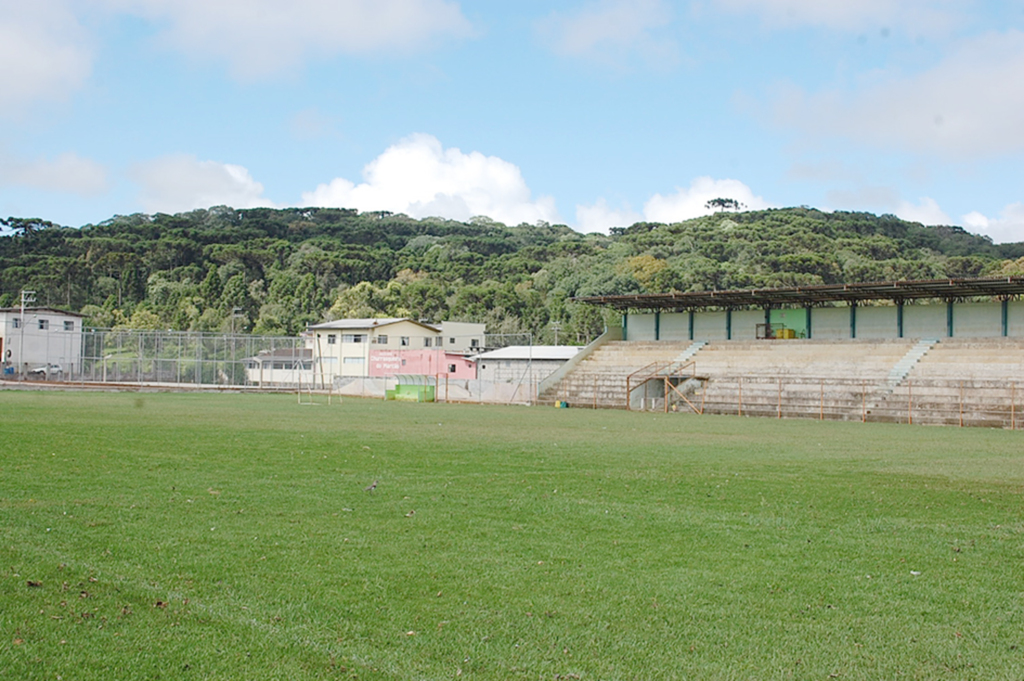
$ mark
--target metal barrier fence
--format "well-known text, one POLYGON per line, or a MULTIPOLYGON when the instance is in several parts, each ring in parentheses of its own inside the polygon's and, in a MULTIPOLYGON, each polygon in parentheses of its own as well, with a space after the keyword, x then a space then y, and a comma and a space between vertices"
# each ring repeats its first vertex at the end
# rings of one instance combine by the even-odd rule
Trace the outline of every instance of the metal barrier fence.
POLYGON ((970 426, 1021 429, 1024 389, 1014 381, 942 379, 908 380, 896 386, 880 381, 799 376, 715 376, 695 388, 686 404, 669 392, 667 405, 659 390, 640 398, 639 409, 663 411, 682 409, 690 412, 689 401, 702 413, 707 413, 775 418, 803 418, 829 420, 970 426))
POLYGON ((256 381, 246 372, 261 352, 288 351, 296 356, 304 344, 302 338, 290 337, 167 331, 124 331, 91 329, 83 332, 81 365, 73 375, 65 376, 64 380, 93 382, 238 386, 252 385, 256 381))

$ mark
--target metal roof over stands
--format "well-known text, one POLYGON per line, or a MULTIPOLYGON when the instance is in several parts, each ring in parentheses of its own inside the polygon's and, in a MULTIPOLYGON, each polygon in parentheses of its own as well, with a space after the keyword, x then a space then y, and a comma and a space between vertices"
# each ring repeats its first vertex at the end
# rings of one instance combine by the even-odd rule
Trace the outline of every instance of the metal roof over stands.
POLYGON ((805 286, 717 291, 699 291, 680 293, 620 295, 575 297, 573 301, 599 305, 606 305, 619 310, 688 310, 708 308, 774 308, 784 306, 821 306, 833 303, 855 303, 867 301, 891 301, 896 303, 918 299, 936 299, 955 301, 984 297, 1007 299, 1024 296, 1024 275, 1006 277, 921 280, 805 286))

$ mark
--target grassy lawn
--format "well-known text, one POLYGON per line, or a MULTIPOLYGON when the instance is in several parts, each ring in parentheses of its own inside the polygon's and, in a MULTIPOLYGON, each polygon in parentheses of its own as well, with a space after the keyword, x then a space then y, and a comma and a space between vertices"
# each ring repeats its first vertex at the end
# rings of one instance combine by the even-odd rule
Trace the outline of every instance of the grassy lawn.
POLYGON ((298 406, 292 396, 81 394, 0 392, 0 677, 14 679, 830 679, 1024 679, 1024 432, 525 408, 403 404, 350 399, 340 406, 298 406))

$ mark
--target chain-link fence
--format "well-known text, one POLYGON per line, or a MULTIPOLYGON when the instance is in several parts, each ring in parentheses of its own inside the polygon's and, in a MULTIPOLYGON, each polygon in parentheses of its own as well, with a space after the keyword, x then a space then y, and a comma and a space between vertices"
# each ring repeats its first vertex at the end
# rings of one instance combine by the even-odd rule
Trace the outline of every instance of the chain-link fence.
POLYGON ((236 386, 260 384, 260 370, 268 363, 268 369, 295 372, 312 369, 311 353, 304 351, 303 339, 296 337, 262 336, 192 332, 89 329, 83 332, 80 370, 65 380, 94 382, 236 386))

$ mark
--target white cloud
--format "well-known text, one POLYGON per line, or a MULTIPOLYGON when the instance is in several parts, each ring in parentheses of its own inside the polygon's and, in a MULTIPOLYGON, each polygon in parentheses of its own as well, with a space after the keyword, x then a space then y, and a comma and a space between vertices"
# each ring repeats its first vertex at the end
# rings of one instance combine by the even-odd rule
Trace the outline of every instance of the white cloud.
POLYGON ((418 134, 398 141, 363 169, 364 182, 358 185, 344 178, 338 178, 302 195, 305 205, 354 208, 367 211, 382 210, 405 213, 413 217, 439 216, 459 220, 484 215, 507 224, 533 223, 539 220, 558 222, 558 215, 553 198, 543 196, 534 201, 519 168, 508 161, 476 152, 464 153, 456 148, 444 149, 438 139, 430 135, 418 134))
POLYGON ((999 218, 989 218, 976 210, 962 217, 965 228, 970 231, 990 236, 996 243, 1019 242, 1024 241, 1024 203, 1018 202, 1006 206, 1001 212, 999 218))
POLYGON ((609 207, 605 199, 601 198, 592 206, 578 205, 576 211, 576 230, 585 233, 597 232, 608 233, 611 227, 626 227, 642 220, 643 216, 628 209, 614 209, 609 207))
POLYGON ((911 76, 884 70, 869 74, 852 93, 838 90, 808 94, 796 88, 789 88, 779 93, 775 103, 776 123, 819 137, 841 136, 887 149, 901 149, 964 158, 1001 154, 1024 150, 1024 127, 1019 122, 1024 105, 1024 32, 1011 30, 1004 33, 990 33, 964 42, 954 53, 930 70, 911 76))
POLYGON ((132 179, 142 186, 140 201, 145 211, 152 213, 159 212, 174 213, 220 205, 227 205, 235 208, 274 207, 273 203, 263 197, 263 185, 253 179, 247 169, 241 166, 210 161, 200 161, 191 155, 179 154, 160 158, 136 165, 130 173, 132 179))
POLYGON ((652 64, 674 63, 677 59, 677 48, 674 41, 660 36, 658 31, 671 23, 671 6, 664 0, 598 0, 569 15, 554 13, 537 24, 537 31, 556 53, 567 56, 585 58, 621 66, 633 52, 652 64))
POLYGON ((948 32, 961 22, 973 3, 969 0, 815 0, 711 0, 715 6, 733 13, 759 15, 766 25, 773 27, 820 26, 845 31, 860 31, 871 28, 905 31, 914 35, 928 35, 948 32))
POLYGON ((941 209, 936 201, 929 197, 921 197, 917 204, 901 199, 895 210, 895 214, 902 219, 913 222, 918 222, 924 225, 948 225, 953 224, 953 220, 941 209))
POLYGON ((705 176, 693 179, 689 188, 677 188, 676 192, 667 196, 656 194, 645 203, 644 216, 648 221, 668 223, 673 223, 699 216, 712 214, 714 210, 706 207, 707 202, 716 198, 734 199, 750 210, 761 210, 772 206, 760 196, 755 196, 750 188, 739 180, 731 179, 718 180, 705 176))
POLYGON ((666 196, 655 194, 644 205, 642 216, 627 208, 616 209, 609 206, 606 200, 601 198, 593 205, 578 205, 576 210, 577 222, 576 229, 584 232, 599 231, 606 232, 612 227, 625 227, 642 220, 663 223, 674 223, 701 216, 713 214, 716 210, 707 207, 707 202, 715 198, 735 199, 747 210, 759 210, 771 207, 762 197, 754 195, 753 191, 741 181, 733 179, 718 180, 705 176, 694 179, 688 188, 677 188, 675 192, 666 196))
POLYGON ((470 23, 463 15, 458 3, 448 0, 240 0, 104 0, 109 7, 158 21, 166 29, 161 37, 165 43, 192 56, 208 56, 226 61, 234 75, 244 79, 257 79, 296 67, 308 58, 348 54, 373 53, 377 54, 408 53, 438 39, 467 37, 474 32, 470 23))
POLYGON ((90 38, 66 4, 60 0, 0 0, 0 113, 22 113, 26 106, 38 100, 61 100, 82 86, 91 73, 93 57, 90 38))
POLYGON ((52 160, 40 159, 29 161, 14 158, 0 157, 0 184, 22 186, 53 192, 77 194, 83 196, 93 196, 104 192, 108 187, 106 170, 100 164, 72 153, 65 153, 52 160))

